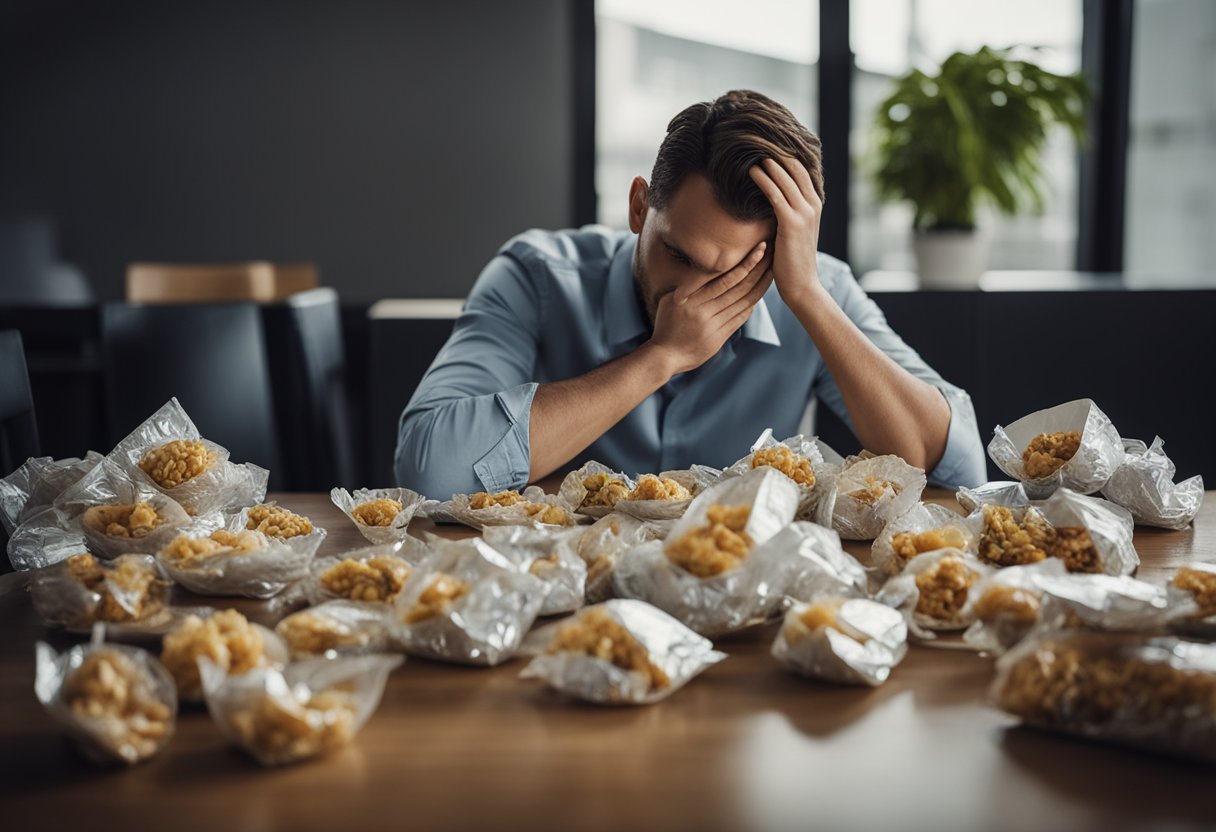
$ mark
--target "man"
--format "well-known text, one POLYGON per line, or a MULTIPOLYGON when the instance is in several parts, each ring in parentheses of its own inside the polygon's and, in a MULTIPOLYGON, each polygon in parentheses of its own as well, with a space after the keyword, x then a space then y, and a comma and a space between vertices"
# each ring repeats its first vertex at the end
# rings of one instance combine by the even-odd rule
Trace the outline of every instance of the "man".
POLYGON ((785 107, 756 92, 736 91, 684 110, 669 123, 649 182, 636 176, 629 191, 629 234, 596 226, 557 232, 529 231, 508 242, 480 275, 448 340, 401 416, 395 464, 398 482, 439 500, 456 493, 516 488, 592 458, 630 474, 685 468, 696 462, 722 468, 746 454, 751 443, 768 426, 781 438, 796 433, 807 404, 816 397, 844 419, 865 447, 876 453, 893 453, 930 472, 930 480, 946 486, 973 485, 985 479, 983 452, 968 394, 946 382, 894 333, 843 262, 816 252, 823 200, 820 142, 785 107))

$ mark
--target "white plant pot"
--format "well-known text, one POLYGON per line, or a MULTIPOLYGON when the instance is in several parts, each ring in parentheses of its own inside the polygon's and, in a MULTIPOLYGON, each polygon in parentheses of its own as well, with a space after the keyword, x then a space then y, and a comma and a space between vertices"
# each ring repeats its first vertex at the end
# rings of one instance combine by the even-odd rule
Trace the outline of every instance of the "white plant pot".
POLYGON ((978 286, 980 277, 987 268, 989 248, 988 238, 976 231, 929 231, 914 233, 913 245, 917 263, 920 285, 924 288, 947 289, 973 289, 978 286))

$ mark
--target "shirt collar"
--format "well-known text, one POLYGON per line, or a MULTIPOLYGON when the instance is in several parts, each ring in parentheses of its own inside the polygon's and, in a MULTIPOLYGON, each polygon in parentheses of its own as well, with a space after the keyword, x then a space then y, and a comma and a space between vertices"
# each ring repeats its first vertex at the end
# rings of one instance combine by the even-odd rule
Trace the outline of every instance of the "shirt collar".
MULTIPOLYGON (((608 342, 612 345, 622 344, 649 333, 650 325, 638 296, 633 276, 633 263, 637 242, 637 235, 630 235, 619 247, 611 261, 605 301, 605 317, 608 342)), ((740 334, 743 338, 774 346, 780 346, 781 342, 765 300, 761 298, 751 316, 740 329, 740 334)))

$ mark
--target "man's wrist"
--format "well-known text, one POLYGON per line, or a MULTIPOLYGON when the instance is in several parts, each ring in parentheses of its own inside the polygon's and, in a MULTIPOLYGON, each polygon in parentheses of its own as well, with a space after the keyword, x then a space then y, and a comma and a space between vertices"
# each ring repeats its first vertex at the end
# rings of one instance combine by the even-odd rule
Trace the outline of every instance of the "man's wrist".
POLYGON ((649 368, 653 371, 652 381, 657 382, 656 389, 667 383, 672 377, 681 372, 680 359, 671 348, 656 343, 652 340, 648 340, 636 350, 635 355, 649 368))
POLYGON ((817 312, 825 309, 827 304, 833 304, 834 300, 820 282, 817 277, 807 282, 795 291, 785 291, 781 292, 782 299, 799 320, 806 322, 817 312))

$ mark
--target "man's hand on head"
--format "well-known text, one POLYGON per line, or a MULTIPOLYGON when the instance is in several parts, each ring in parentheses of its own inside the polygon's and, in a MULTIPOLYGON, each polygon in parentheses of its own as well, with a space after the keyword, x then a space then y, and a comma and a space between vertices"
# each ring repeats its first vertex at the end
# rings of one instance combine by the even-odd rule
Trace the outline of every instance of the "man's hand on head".
POLYGON ((649 343, 667 358, 671 375, 695 369, 717 353, 728 338, 746 322, 755 306, 773 283, 772 260, 766 242, 761 242, 735 267, 719 275, 707 275, 661 296, 655 313, 654 332, 649 343))
POLYGON ((792 307, 806 300, 821 288, 816 256, 823 202, 816 191, 806 168, 794 158, 784 156, 779 159, 767 158, 749 170, 752 179, 772 204, 777 222, 772 268, 779 291, 786 304, 792 307))

